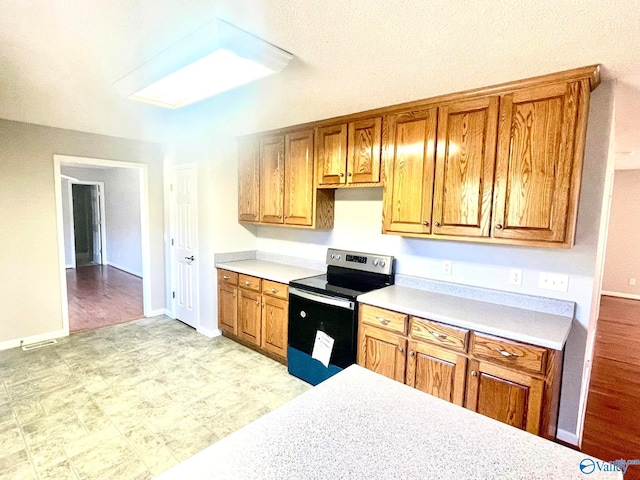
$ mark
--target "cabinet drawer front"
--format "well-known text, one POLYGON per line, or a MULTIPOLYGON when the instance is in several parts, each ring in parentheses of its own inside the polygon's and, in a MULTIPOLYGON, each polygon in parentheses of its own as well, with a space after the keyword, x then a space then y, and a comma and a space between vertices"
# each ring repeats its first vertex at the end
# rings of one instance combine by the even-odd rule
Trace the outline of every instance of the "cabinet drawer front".
POLYGON ((410 319, 410 333, 411 337, 422 340, 442 346, 461 351, 466 351, 467 348, 468 330, 462 329, 420 318, 411 316, 410 319))
POLYGON ((236 286, 238 283, 238 273, 222 269, 218 269, 218 284, 226 284, 236 286))
POLYGON ((286 300, 288 297, 288 286, 284 284, 264 279, 262 282, 262 294, 273 296, 282 299, 286 300))
POLYGON ((364 323, 394 331, 404 334, 406 331, 407 315, 364 304, 360 306, 360 318, 364 323))
POLYGON ((543 348, 486 335, 474 333, 472 337, 471 351, 472 355, 489 359, 495 362, 505 365, 528 370, 537 373, 543 373, 546 365, 547 354, 547 350, 543 348))
POLYGON ((260 278, 242 274, 239 274, 238 283, 239 287, 250 290, 258 292, 262 291, 261 290, 261 280, 260 278))

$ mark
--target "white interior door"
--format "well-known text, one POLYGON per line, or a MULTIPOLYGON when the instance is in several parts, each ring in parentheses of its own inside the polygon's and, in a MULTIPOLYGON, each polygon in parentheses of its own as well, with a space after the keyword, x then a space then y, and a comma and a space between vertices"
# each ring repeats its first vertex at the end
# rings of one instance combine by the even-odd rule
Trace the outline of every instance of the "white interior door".
POLYGON ((177 168, 172 171, 170 186, 171 221, 172 225, 171 232, 172 260, 173 310, 176 318, 197 329, 198 324, 198 313, 197 309, 198 295, 198 263, 197 240, 197 172, 195 167, 177 168))

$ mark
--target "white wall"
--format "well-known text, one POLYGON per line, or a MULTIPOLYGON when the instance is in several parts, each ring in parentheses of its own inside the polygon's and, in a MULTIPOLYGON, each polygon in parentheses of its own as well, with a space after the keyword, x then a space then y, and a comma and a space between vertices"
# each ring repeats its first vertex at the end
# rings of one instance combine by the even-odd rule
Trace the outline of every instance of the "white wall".
POLYGON ((62 300, 60 271, 64 264, 59 265, 53 155, 59 154, 143 163, 147 165, 149 174, 151 286, 151 309, 165 309, 164 269, 162 161, 163 151, 161 145, 4 120, 0 120, 0 303, 3 309, 0 318, 0 349, 19 344, 19 340, 64 335, 62 320, 62 300))
POLYGON ((604 82, 592 95, 577 226, 576 246, 571 249, 553 249, 495 245, 419 239, 382 234, 382 188, 336 190, 335 221, 334 229, 326 232, 297 230, 263 226, 257 228, 257 250, 324 260, 327 247, 333 247, 394 255, 397 259, 397 273, 526 294, 570 300, 577 303, 576 318, 566 345, 559 424, 560 429, 576 434, 587 331, 590 316, 600 213, 602 203, 605 171, 608 155, 610 128, 613 111, 613 86, 604 82), (567 293, 538 289, 539 272, 555 272, 570 275, 567 293), (522 268, 523 286, 509 285, 508 278, 510 268, 522 268), (452 275, 442 275, 442 260, 452 260, 452 275))
POLYGON ((619 170, 615 172, 604 270, 603 287, 604 291, 640 298, 640 170, 619 170), (636 279, 636 285, 629 285, 629 279, 636 279))
MULTIPOLYGON (((137 276, 142 276, 141 223, 140 198, 140 170, 117 167, 101 168, 87 167, 61 166, 61 173, 84 181, 104 182, 106 237, 106 252, 107 264, 137 276)), ((68 196, 65 196, 65 184, 70 184, 68 180, 63 180, 63 189, 62 198, 64 206, 63 213, 63 219, 65 235, 65 243, 66 265, 70 266, 71 244, 67 243, 70 239, 70 221, 68 205, 68 196)))

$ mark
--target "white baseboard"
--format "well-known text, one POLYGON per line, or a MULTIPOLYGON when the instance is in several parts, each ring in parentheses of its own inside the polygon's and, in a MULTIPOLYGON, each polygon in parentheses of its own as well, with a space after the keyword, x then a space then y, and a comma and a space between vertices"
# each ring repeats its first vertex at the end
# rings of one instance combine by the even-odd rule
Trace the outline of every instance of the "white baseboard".
POLYGON ((195 330, 197 330, 197 332, 202 334, 209 338, 214 338, 218 336, 223 335, 222 334, 221 330, 217 329, 208 329, 203 327, 199 327, 195 330))
POLYGON ((3 350, 19 347, 22 345, 26 345, 67 336, 70 334, 66 331, 62 330, 57 331, 44 333, 45 334, 40 334, 8 341, 0 342, 0 351, 3 350))
POLYGON ((602 295, 618 297, 631 299, 640 300, 640 295, 638 294, 631 294, 619 292, 609 291, 602 290, 601 293, 602 295))
POLYGON ((67 269, 75 269, 76 267, 76 265, 74 264, 66 264, 65 267, 67 269))
POLYGON ((556 437, 557 439, 577 447, 579 446, 579 440, 576 434, 571 432, 565 431, 567 430, 558 429, 557 432, 556 437))
POLYGON ((141 278, 142 278, 142 273, 137 271, 135 271, 129 268, 113 262, 110 261, 106 264, 113 267, 117 269, 141 278))
POLYGON ((166 313, 166 309, 162 308, 158 309, 152 310, 146 315, 144 316, 148 317, 152 317, 156 316, 165 315, 166 313))
POLYGON ((175 319, 175 317, 172 312, 171 309, 164 309, 164 315, 168 316, 170 318, 175 319))

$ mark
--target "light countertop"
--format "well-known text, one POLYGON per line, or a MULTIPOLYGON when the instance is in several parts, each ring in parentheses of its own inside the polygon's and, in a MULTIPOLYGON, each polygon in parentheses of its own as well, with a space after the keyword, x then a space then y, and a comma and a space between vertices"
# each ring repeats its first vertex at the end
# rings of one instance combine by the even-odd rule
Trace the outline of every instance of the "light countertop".
POLYGON ((360 295, 358 301, 367 304, 453 325, 557 350, 563 349, 572 324, 572 317, 544 313, 465 298, 395 285, 384 288, 360 295))
POLYGON ((245 260, 230 262, 217 263, 216 268, 224 269, 239 273, 258 277, 286 284, 293 280, 311 276, 319 275, 326 272, 267 261, 254 259, 252 260, 245 260))
MULTIPOLYGON (((584 480, 585 476, 580 469, 580 462, 596 462, 586 455, 480 415, 354 365, 284 405, 202 451, 158 477, 162 480, 183 479, 360 479, 471 479, 584 480)), ((614 472, 602 472, 597 467, 588 479, 621 479, 622 474, 614 472)))

